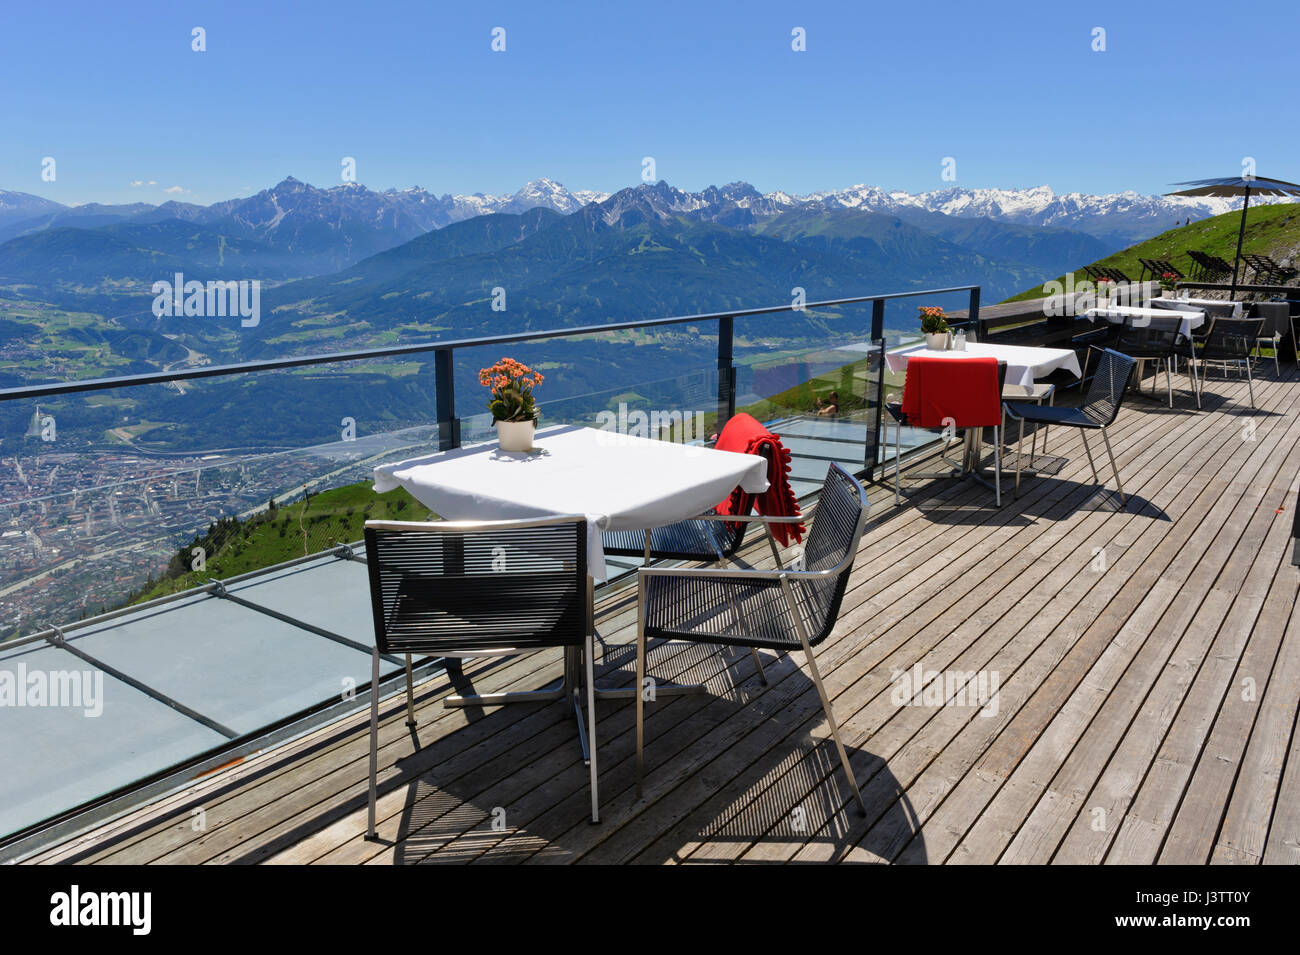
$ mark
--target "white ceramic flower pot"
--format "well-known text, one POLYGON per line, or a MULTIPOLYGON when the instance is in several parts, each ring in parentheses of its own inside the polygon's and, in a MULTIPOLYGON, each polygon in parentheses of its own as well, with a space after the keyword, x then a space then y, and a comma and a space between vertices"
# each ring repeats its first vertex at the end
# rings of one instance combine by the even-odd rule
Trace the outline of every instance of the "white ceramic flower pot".
POLYGON ((948 339, 948 332, 942 333, 925 333, 926 347, 931 350, 946 350, 948 339))
POLYGON ((495 422, 498 434, 498 442, 500 450, 508 452, 524 452, 532 450, 533 440, 536 424, 536 420, 516 421, 499 421, 495 422))

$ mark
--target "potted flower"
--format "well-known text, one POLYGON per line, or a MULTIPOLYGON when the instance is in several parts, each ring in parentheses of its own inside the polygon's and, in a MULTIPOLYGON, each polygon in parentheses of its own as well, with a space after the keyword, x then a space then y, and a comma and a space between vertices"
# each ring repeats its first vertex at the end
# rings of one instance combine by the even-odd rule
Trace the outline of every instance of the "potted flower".
POLYGON ((528 451, 532 449, 532 441, 539 413, 533 394, 535 386, 541 384, 545 378, 542 374, 511 358, 503 358, 491 367, 479 370, 479 382, 491 390, 491 399, 488 404, 498 432, 498 442, 501 451, 528 451))
POLYGON ((1159 283, 1165 297, 1173 297, 1176 289, 1177 281, 1177 277, 1174 273, 1166 272, 1159 277, 1159 283))
POLYGON ((942 307, 918 307, 921 314, 921 328, 925 338, 927 348, 934 350, 943 350, 947 347, 949 328, 945 314, 942 307))

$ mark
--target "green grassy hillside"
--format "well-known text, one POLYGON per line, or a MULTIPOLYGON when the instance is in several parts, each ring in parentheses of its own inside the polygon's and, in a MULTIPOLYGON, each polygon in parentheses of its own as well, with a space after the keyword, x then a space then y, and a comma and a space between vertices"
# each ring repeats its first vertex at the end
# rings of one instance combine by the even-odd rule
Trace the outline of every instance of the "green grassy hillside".
MULTIPOLYGON (((1139 258, 1165 259, 1190 275, 1191 262, 1186 253, 1190 249, 1218 256, 1229 262, 1234 259, 1241 216, 1239 210, 1166 231, 1151 239, 1089 264, 1119 269, 1136 281, 1142 271, 1139 258)), ((1289 203, 1271 206, 1252 207, 1247 214, 1247 225, 1242 249, 1244 253, 1265 254, 1277 261, 1294 258, 1300 246, 1300 203, 1289 203)), ((1015 301, 1045 296, 1043 285, 1037 285, 1005 301, 1015 301)), ((1085 278, 1081 263, 1075 282, 1085 278)), ((1056 280, 1064 281, 1064 275, 1056 280)))
POLYGON ((245 520, 231 516, 211 525, 207 532, 181 547, 159 579, 150 581, 127 601, 131 604, 197 586, 213 579, 227 578, 362 539, 365 520, 428 520, 431 512, 402 489, 376 495, 368 481, 311 495, 309 499, 265 510, 245 520), (195 549, 201 547, 205 556, 205 569, 194 569, 195 549))

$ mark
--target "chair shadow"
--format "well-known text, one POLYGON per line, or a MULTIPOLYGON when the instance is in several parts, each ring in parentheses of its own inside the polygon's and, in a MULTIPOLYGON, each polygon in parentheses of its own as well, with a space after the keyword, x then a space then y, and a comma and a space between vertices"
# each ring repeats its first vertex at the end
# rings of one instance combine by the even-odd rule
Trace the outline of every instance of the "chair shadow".
POLYGON ((910 800, 883 758, 860 746, 845 746, 862 791, 867 812, 860 812, 831 739, 803 737, 779 747, 753 766, 766 770, 760 782, 749 787, 692 838, 695 848, 688 856, 656 844, 637 858, 638 863, 716 864, 720 862, 787 863, 838 861, 889 864, 907 847, 910 857, 925 859, 923 834, 910 800), (746 855, 737 860, 738 850, 746 855))
MULTIPOLYGON (((630 701, 609 700, 598 702, 598 718, 607 730, 599 748, 602 824, 588 825, 587 770, 577 758, 572 720, 551 729, 560 749, 538 756, 490 739, 476 745, 489 773, 440 780, 436 771, 415 772, 394 784, 405 789, 392 864, 469 863, 489 849, 495 862, 520 862, 539 854, 574 862, 591 849, 592 834, 622 836, 644 824, 644 845, 633 844, 625 850, 639 863, 732 861, 737 854, 790 857, 807 846, 817 858, 889 862, 907 846, 909 859, 924 858, 924 843, 910 802, 884 760, 863 746, 846 746, 868 808, 866 819, 859 815, 835 748, 817 711, 814 733, 788 733, 779 718, 782 710, 760 705, 772 688, 760 685, 744 648, 676 644, 680 665, 688 669, 721 652, 727 668, 702 695, 669 701, 678 712, 647 720, 647 787, 653 793, 655 776, 687 770, 684 786, 694 777, 715 772, 734 780, 737 771, 744 784, 710 794, 697 785, 685 823, 667 813, 679 788, 671 788, 644 802, 635 797, 630 701), (781 740, 744 763, 719 769, 711 762, 726 752, 696 748, 692 757, 672 752, 725 720, 749 719, 748 730, 766 727, 781 740), (488 805, 502 781, 532 802, 522 823, 509 799, 504 806, 488 805), (712 709, 708 722, 691 720, 690 705, 712 709), (748 672, 738 685, 730 682, 731 673, 748 672)), ((764 653, 769 680, 779 676, 784 698, 813 691, 811 681, 789 656, 764 653)), ((597 678, 601 685, 620 683, 633 658, 630 647, 616 643, 597 678)), ((444 762, 438 748, 457 749, 453 733, 396 762, 429 766, 444 762)))
POLYGON ((957 479, 940 479, 924 484, 916 484, 909 493, 905 482, 903 507, 914 506, 931 522, 952 526, 987 524, 994 526, 1027 526, 1040 519, 1057 520, 1068 519, 1081 511, 1087 511, 1142 514, 1156 520, 1172 520, 1165 510, 1144 496, 1125 491, 1125 504, 1121 502, 1112 480, 1100 483, 1075 481, 1057 476, 1067 459, 1057 458, 1050 461, 1051 469, 1022 470, 1019 497, 1015 489, 1014 455, 1009 469, 1004 455, 1001 509, 995 505, 993 491, 972 501, 954 502, 945 496, 957 479), (1039 482, 1050 482, 1053 486, 1045 493, 1032 493, 1039 482), (1062 510, 1062 500, 1071 500, 1071 504, 1062 510))
POLYGON ((1158 395, 1154 398, 1145 392, 1140 399, 1126 401, 1125 408, 1143 413, 1183 417, 1217 412, 1235 415, 1243 415, 1269 417, 1280 417, 1283 413, 1253 407, 1247 402, 1243 404, 1209 390, 1208 386, 1202 390, 1201 407, 1197 407, 1194 398, 1189 395, 1180 394, 1176 389, 1173 408, 1168 405, 1166 399, 1158 395))

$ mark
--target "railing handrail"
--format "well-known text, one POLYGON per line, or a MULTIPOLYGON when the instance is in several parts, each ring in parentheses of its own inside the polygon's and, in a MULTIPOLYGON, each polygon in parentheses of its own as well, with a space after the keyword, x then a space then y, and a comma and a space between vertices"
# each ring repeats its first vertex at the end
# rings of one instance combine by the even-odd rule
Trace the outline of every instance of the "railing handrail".
POLYGON ((472 347, 605 333, 633 329, 702 322, 822 308, 923 296, 976 291, 978 284, 870 295, 803 303, 706 313, 538 331, 517 332, 498 336, 443 340, 360 350, 197 367, 175 371, 19 386, 0 390, 0 401, 37 398, 140 385, 164 383, 369 359, 394 357, 431 352, 459 350, 472 347))

